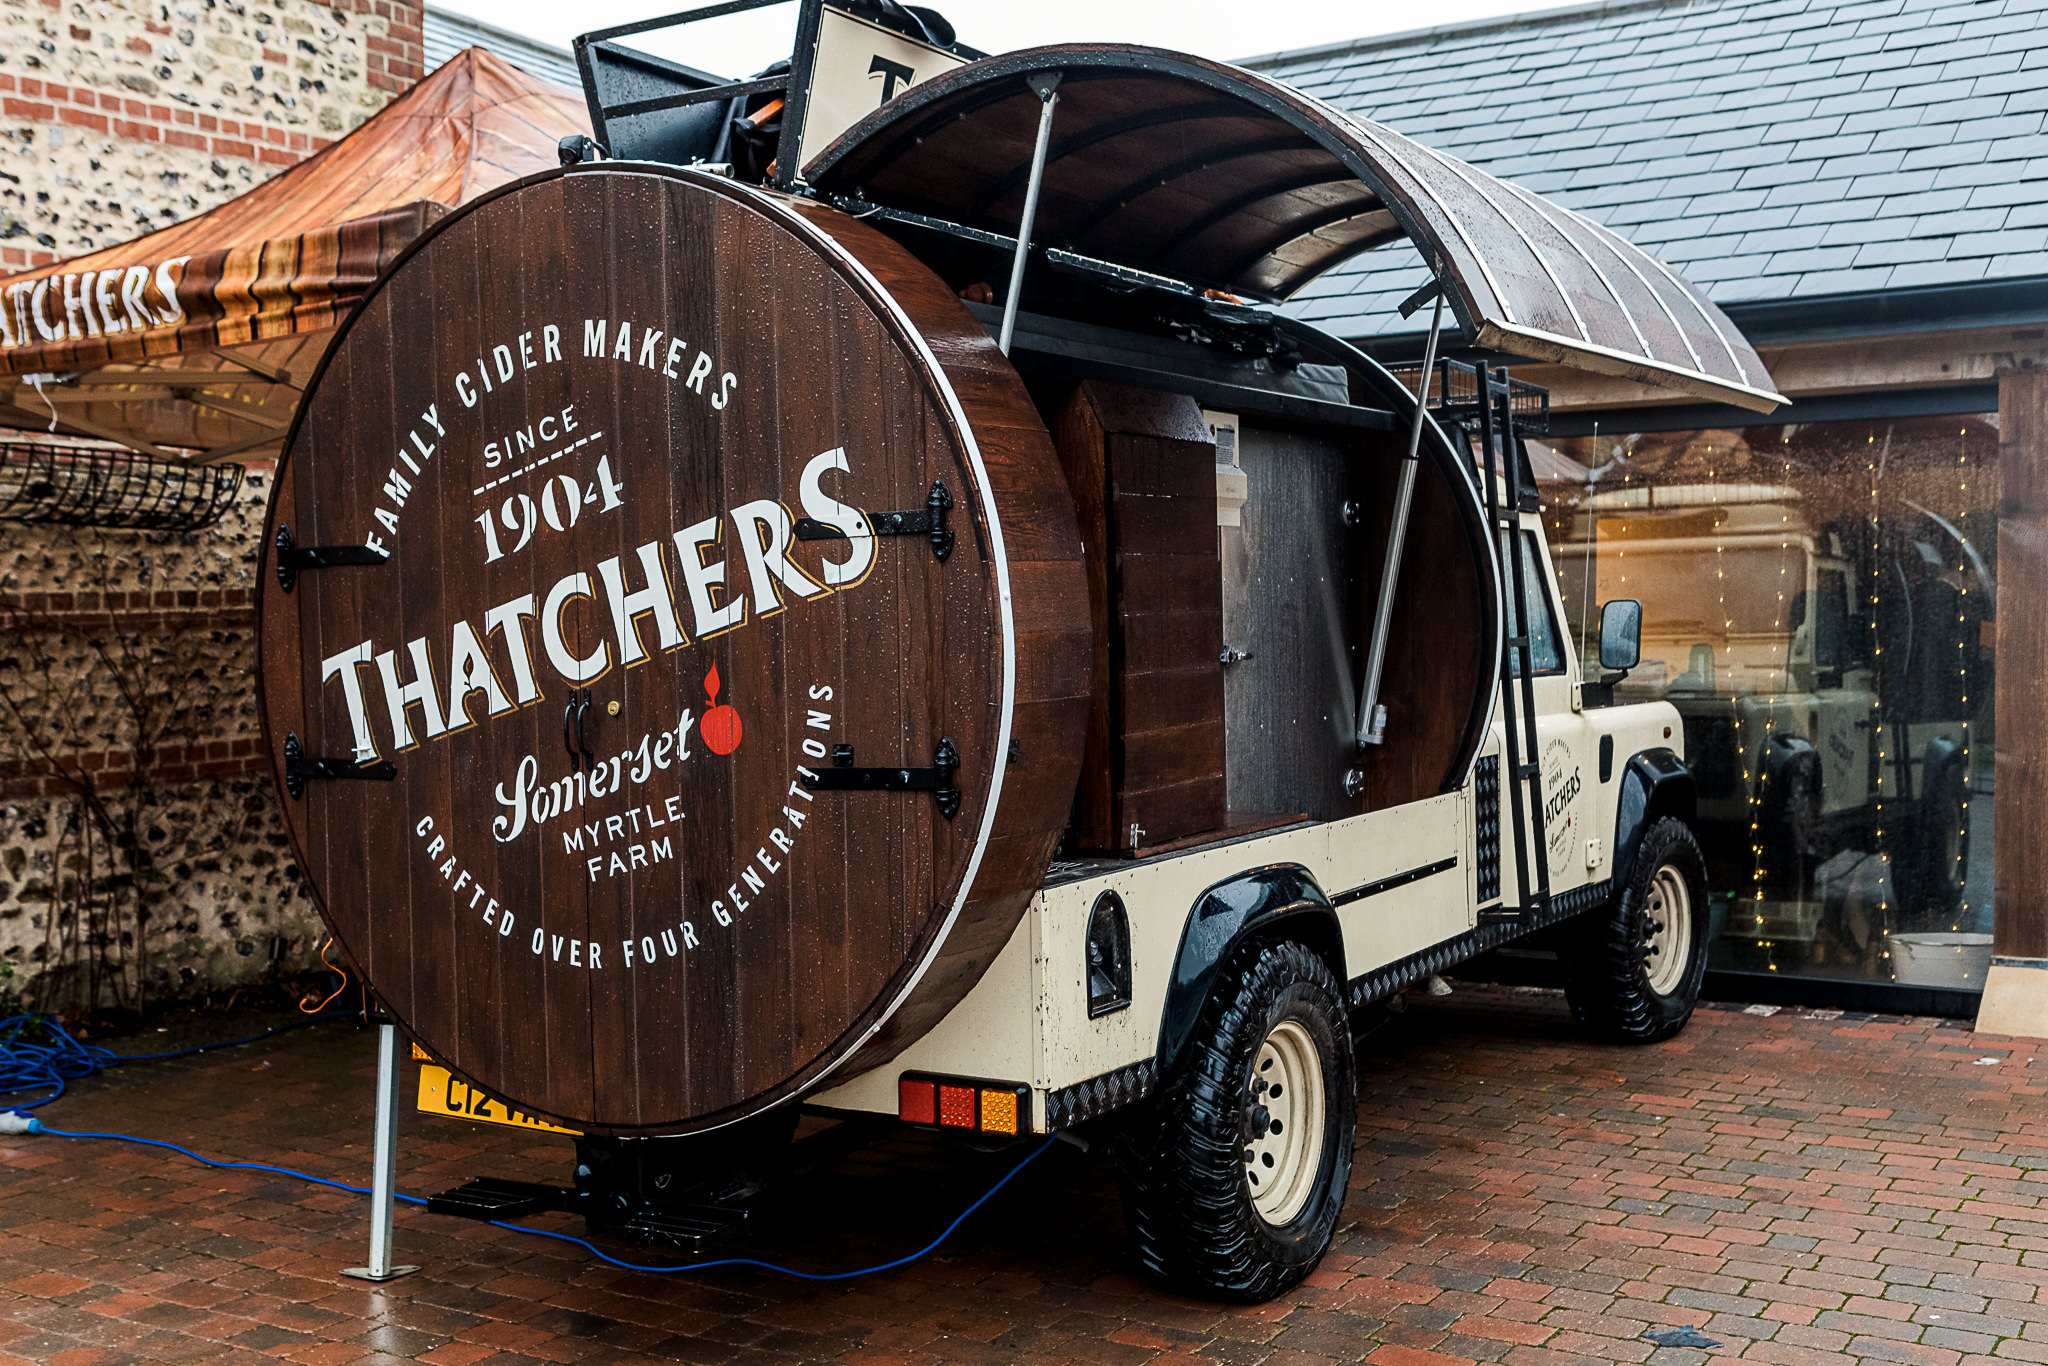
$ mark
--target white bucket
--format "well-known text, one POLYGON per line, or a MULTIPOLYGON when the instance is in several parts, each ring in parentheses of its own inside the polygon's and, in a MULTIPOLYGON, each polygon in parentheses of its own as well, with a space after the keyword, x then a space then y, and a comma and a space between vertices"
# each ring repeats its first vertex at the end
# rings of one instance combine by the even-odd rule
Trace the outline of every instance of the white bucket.
POLYGON ((1984 933, 1931 932, 1890 935, 1887 940, 1892 957, 1895 980, 1901 984, 1977 992, 1982 992, 1992 956, 1992 936, 1984 933))

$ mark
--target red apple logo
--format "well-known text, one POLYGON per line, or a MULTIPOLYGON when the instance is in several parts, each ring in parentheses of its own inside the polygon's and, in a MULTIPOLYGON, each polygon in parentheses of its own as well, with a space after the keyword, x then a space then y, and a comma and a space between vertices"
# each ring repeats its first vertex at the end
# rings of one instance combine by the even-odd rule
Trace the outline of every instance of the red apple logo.
POLYGON ((717 704, 721 683, 715 660, 704 680, 709 706, 699 725, 700 735, 708 749, 720 756, 730 755, 741 742, 743 728, 740 715, 733 706, 717 704))

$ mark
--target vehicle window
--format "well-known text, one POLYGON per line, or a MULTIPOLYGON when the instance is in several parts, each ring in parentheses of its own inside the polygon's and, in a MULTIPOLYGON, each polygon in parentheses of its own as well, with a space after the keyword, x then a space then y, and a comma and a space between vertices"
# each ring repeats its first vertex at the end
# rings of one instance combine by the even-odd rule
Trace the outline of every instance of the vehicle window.
MULTIPOLYGON (((1509 635, 1520 634, 1525 620, 1529 623, 1530 650, 1534 676, 1552 675, 1564 672, 1564 663, 1558 631, 1545 578, 1549 571, 1532 532, 1521 532, 1517 538, 1518 550, 1521 559, 1525 601, 1520 604, 1514 603, 1512 575, 1504 586, 1507 603, 1509 635)), ((1518 673, 1519 659, 1511 652, 1511 665, 1518 673)))
POLYGON ((1847 603, 1848 590, 1846 574, 1839 570, 1822 570, 1817 573, 1818 605, 1814 625, 1814 663, 1819 670, 1832 671, 1845 667, 1844 654, 1849 635, 1847 603))

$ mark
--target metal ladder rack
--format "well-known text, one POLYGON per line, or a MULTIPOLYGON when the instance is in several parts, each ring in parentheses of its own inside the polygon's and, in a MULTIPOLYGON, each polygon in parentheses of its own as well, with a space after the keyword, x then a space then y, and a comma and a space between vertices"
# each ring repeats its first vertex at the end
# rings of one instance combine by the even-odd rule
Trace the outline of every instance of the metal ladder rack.
POLYGON ((1505 638, 1499 669, 1504 705, 1502 715, 1508 792, 1514 841, 1517 900, 1515 905, 1480 912, 1481 923, 1525 923, 1531 919, 1547 919, 1552 904, 1539 756, 1535 753, 1537 732, 1531 643, 1525 614, 1527 579, 1519 538, 1519 497, 1503 507, 1499 479, 1501 462, 1517 462, 1514 390, 1505 368, 1478 363, 1477 430, 1487 517, 1504 559, 1504 595, 1514 629, 1505 638), (1536 863, 1533 889, 1530 863, 1536 863))

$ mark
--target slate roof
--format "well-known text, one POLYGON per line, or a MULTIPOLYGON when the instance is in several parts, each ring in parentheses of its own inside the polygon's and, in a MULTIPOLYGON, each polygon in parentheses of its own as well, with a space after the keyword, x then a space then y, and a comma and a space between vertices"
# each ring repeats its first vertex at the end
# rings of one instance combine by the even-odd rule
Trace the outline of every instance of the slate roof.
POLYGON ((480 46, 527 72, 581 95, 582 87, 572 52, 464 15, 429 5, 425 11, 422 36, 426 68, 430 73, 466 47, 480 46))
MULTIPOLYGON (((1660 0, 1576 7, 1252 58, 1241 63, 1349 111, 1363 114, 1597 219, 1685 274, 1723 306, 2048 276, 2048 0, 1660 0)), ((1426 277, 1412 250, 1397 244, 1352 260, 1297 295, 1292 310, 1344 336, 1407 330, 1392 307, 1426 277)))

